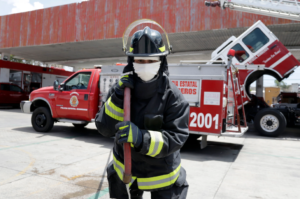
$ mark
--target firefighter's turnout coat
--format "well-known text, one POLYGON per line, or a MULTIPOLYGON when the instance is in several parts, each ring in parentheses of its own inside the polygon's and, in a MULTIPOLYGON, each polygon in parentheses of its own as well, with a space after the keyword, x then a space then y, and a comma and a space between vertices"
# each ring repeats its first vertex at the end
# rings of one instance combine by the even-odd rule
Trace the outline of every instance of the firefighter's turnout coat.
MULTIPOLYGON (((188 138, 189 104, 175 85, 171 82, 167 76, 162 74, 155 79, 146 83, 142 81, 134 75, 135 82, 134 87, 131 93, 131 120, 135 125, 139 127, 143 134, 143 145, 139 148, 132 147, 132 180, 130 185, 137 180, 138 189, 146 191, 152 191, 170 188, 179 179, 184 182, 186 177, 185 171, 181 166, 180 149, 188 138)), ((96 117, 96 122, 97 128, 102 135, 106 137, 111 137, 115 135, 116 131, 115 126, 118 122, 123 121, 124 112, 123 109, 123 99, 120 99, 115 93, 115 86, 110 89, 107 99, 98 113, 96 117)), ((113 152, 113 162, 108 170, 114 170, 122 181, 123 179, 124 166, 123 153, 123 146, 115 142, 113 152)))

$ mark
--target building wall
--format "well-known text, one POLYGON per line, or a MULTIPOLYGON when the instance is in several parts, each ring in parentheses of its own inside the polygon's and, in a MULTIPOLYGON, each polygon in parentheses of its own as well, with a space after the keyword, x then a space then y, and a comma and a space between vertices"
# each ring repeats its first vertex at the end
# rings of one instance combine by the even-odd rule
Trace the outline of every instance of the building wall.
POLYGON ((53 86, 54 81, 57 80, 59 81, 59 85, 61 83, 69 77, 63 76, 53 75, 47 74, 43 74, 42 81, 42 86, 45 87, 49 86, 53 86))
POLYGON ((9 69, 4 68, 0 68, 0 82, 9 82, 9 69))
POLYGON ((113 38, 120 38, 128 25, 137 19, 148 18, 156 21, 164 27, 168 33, 199 31, 221 29, 248 27, 258 20, 262 20, 267 25, 292 23, 290 20, 281 19, 246 13, 215 8, 209 8, 204 5, 204 0, 106 0, 90 0, 83 2, 54 7, 27 12, 3 16, 0 17, 0 48, 6 48, 30 46, 72 42, 76 42, 92 40, 99 40, 113 38))

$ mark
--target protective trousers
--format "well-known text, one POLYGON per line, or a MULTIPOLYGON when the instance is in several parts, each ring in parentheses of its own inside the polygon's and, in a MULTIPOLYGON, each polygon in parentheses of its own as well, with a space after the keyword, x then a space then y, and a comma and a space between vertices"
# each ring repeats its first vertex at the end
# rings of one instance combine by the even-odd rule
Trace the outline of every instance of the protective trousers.
MULTIPOLYGON (((186 199, 187 194, 189 185, 185 179, 185 170, 182 168, 180 176, 173 186, 170 188, 162 190, 154 191, 151 192, 151 199, 186 199)), ((119 199, 128 199, 128 196, 125 184, 123 183, 115 172, 112 172, 113 167, 108 167, 108 177, 110 194, 110 198, 119 199)), ((137 183, 136 181, 131 185, 130 189, 131 199, 142 199, 143 193, 143 191, 138 189, 137 183)))

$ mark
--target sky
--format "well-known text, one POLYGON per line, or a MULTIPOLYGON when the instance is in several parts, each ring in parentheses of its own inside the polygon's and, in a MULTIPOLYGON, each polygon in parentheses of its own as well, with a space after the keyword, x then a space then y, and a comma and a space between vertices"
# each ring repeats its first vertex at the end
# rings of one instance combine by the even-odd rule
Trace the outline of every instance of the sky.
POLYGON ((57 6, 67 4, 73 3, 77 3, 86 0, 0 0, 0 16, 15 13, 24 12, 39 9, 57 6))
MULTIPOLYGON (((61 5, 73 3, 77 3, 86 0, 0 0, 0 16, 2 15, 6 15, 14 13, 24 12, 39 9, 61 5)), ((299 83, 300 85, 300 67, 296 69, 295 73, 291 75, 288 79, 284 80, 285 83, 290 84, 295 83, 299 83)), ((264 86, 275 86, 274 80, 275 80, 273 77, 269 76, 264 76, 264 86)), ((251 85, 255 87, 255 83, 251 85)))
MULTIPOLYGON (((293 83, 298 83, 300 86, 300 67, 298 67, 293 74, 291 74, 288 78, 283 80, 286 84, 291 85, 293 83)), ((264 86, 275 86, 275 83, 274 82, 275 80, 276 79, 270 76, 264 76, 264 86)))
MULTIPOLYGON (((293 83, 298 83, 300 86, 300 67, 298 67, 293 74, 290 75, 289 78, 283 80, 287 85, 291 85, 293 83)), ((265 75, 264 78, 264 87, 270 87, 275 86, 275 81, 276 79, 271 76, 265 75)), ((252 83, 254 84, 251 84, 251 87, 256 87, 256 83, 252 83)))

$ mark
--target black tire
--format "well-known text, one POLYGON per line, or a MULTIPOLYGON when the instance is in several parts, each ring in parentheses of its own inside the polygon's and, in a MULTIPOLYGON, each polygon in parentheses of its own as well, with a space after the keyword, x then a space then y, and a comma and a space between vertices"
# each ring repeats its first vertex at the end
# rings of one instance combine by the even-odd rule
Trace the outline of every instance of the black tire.
POLYGON ((280 135, 285 130, 286 126, 286 120, 283 114, 279 111, 275 109, 269 108, 265 108, 267 109, 263 109, 257 113, 256 117, 255 115, 254 123, 256 130, 263 136, 276 137, 280 135))
POLYGON ((76 124, 72 123, 74 126, 74 127, 79 128, 83 128, 89 124, 89 123, 80 124, 76 124))
POLYGON ((50 131, 53 127, 54 121, 54 119, 53 119, 49 109, 45 107, 40 107, 36 109, 35 109, 32 115, 31 121, 32 125, 35 130, 35 131, 40 132, 46 132, 50 131))

